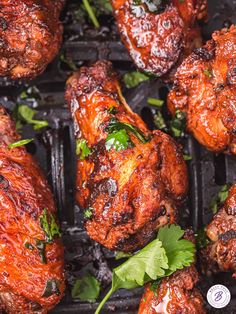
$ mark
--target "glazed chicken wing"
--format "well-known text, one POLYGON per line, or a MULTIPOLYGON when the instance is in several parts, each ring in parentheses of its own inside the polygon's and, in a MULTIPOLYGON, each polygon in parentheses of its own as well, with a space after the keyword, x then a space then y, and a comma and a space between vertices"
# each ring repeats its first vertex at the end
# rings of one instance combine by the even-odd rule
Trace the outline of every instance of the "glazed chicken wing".
POLYGON ((209 238, 212 242, 203 251, 204 263, 205 268, 209 271, 232 271, 235 278, 236 278, 236 184, 229 190, 229 195, 227 199, 222 207, 219 211, 214 217, 211 223, 206 227, 206 233, 209 238))
POLYGON ((175 84, 173 89, 168 96, 168 104, 170 111, 174 114, 177 110, 184 111, 187 115, 187 128, 196 138, 202 145, 215 152, 224 152, 236 154, 236 128, 235 124, 236 118, 236 27, 232 25, 230 29, 224 29, 213 33, 213 39, 207 42, 205 46, 194 51, 182 64, 178 69, 175 76, 175 84))
POLYGON ((198 274, 195 266, 190 266, 183 270, 179 270, 169 277, 162 280, 160 284, 156 288, 149 284, 145 289, 140 305, 139 309, 138 314, 175 314, 179 313, 184 314, 202 314, 206 313, 202 296, 198 289, 194 287, 198 280, 198 274))
POLYGON ((15 314, 46 313, 62 298, 64 290, 63 257, 64 252, 60 237, 60 233, 56 218, 55 219, 56 210, 52 194, 45 179, 36 163, 23 146, 10 149, 8 145, 14 143, 20 139, 16 133, 14 124, 4 110, 3 107, 0 107, 0 257, 0 306, 5 312, 15 314))
POLYGON ((5 76, 13 79, 22 78, 33 78, 43 72, 48 64, 53 60, 59 49, 62 37, 62 26, 59 20, 59 15, 63 5, 64 0, 0 0, 0 76, 5 76))
POLYGON ((176 221, 178 204, 185 195, 187 188, 187 175, 186 166, 182 156, 182 152, 172 138, 159 131, 150 132, 139 116, 131 111, 122 96, 116 74, 109 62, 100 61, 89 67, 83 67, 67 81, 66 100, 71 110, 75 126, 77 142, 77 150, 81 148, 78 158, 77 191, 77 201, 82 208, 86 209, 85 215, 88 219, 85 225, 89 236, 96 241, 113 250, 131 251, 144 246, 154 235, 156 230, 161 226, 176 221))
POLYGON ((198 19, 204 19, 206 15, 207 0, 184 0, 186 1, 172 0, 169 1, 165 0, 154 1, 144 0, 111 0, 114 10, 114 14, 122 40, 129 52, 136 66, 141 70, 158 76, 162 76, 175 66, 184 56, 189 54, 193 49, 201 45, 201 38, 199 29, 196 23, 198 19))
MULTIPOLYGON (((184 314, 202 314, 206 313, 204 306, 204 302, 201 294, 199 290, 195 286, 199 280, 198 272, 196 268, 193 263, 192 265, 176 272, 170 276, 163 279, 161 281, 158 285, 154 284, 148 284, 145 289, 140 305, 139 309, 138 314, 175 314, 179 313, 184 314)), ((195 242, 194 235, 191 230, 186 230, 184 237, 190 241, 195 242)))

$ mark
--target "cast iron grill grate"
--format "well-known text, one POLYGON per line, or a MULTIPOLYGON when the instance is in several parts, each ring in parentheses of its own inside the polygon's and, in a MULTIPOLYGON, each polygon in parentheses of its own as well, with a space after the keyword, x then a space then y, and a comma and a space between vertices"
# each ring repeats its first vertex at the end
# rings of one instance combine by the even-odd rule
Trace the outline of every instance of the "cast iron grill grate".
MULTIPOLYGON (((93 273, 102 283, 102 296, 106 291, 111 279, 111 269, 119 263, 114 259, 114 254, 103 248, 89 239, 83 228, 83 214, 74 202, 74 190, 76 170, 75 143, 73 133, 73 126, 69 112, 64 104, 64 85, 70 71, 69 67, 61 62, 59 56, 47 69, 46 72, 29 84, 37 86, 40 92, 41 98, 38 103, 38 118, 46 117, 49 122, 50 127, 43 131, 35 134, 31 127, 25 126, 23 132, 24 137, 36 137, 36 142, 29 144, 29 149, 35 156, 44 170, 52 187, 58 207, 64 236, 63 237, 66 249, 66 267, 68 286, 65 298, 52 312, 74 314, 93 313, 97 305, 73 300, 70 295, 70 289, 73 281, 87 271, 93 273)), ((217 156, 207 151, 202 147, 190 136, 185 136, 181 141, 185 150, 193 158, 188 162, 190 181, 190 191, 186 206, 183 210, 181 221, 183 225, 192 225, 195 231, 210 221, 212 214, 208 208, 212 198, 218 191, 221 185, 236 182, 236 157, 221 154, 217 156)), ((61 53, 67 58, 71 59, 77 66, 99 59, 108 59, 112 61, 115 67, 121 74, 134 68, 126 51, 120 41, 111 18, 103 17, 101 30, 97 32, 87 26, 84 27, 74 19, 74 11, 78 6, 78 2, 74 0, 69 0, 64 14, 65 30, 65 38, 61 53)), ((155 110, 147 106, 147 97, 153 97, 165 99, 168 89, 158 80, 151 80, 140 84, 137 88, 125 91, 124 95, 133 110, 141 115, 150 128, 154 128, 153 118, 155 110)), ((222 1, 209 0, 210 22, 202 27, 205 39, 209 38, 213 30, 218 29, 236 22, 236 1, 230 0, 222 1)), ((121 291, 115 294, 107 303, 104 308, 104 313, 132 314, 137 311, 142 289, 137 289, 133 291, 121 291)), ((209 313, 221 313, 230 314, 236 312, 236 288, 229 274, 219 274, 204 282, 200 287, 205 297, 208 287, 219 282, 231 288, 232 300, 227 309, 219 310, 209 309, 209 313)), ((0 102, 12 111, 18 95, 25 89, 26 82, 12 83, 2 79, 0 90, 0 102)))

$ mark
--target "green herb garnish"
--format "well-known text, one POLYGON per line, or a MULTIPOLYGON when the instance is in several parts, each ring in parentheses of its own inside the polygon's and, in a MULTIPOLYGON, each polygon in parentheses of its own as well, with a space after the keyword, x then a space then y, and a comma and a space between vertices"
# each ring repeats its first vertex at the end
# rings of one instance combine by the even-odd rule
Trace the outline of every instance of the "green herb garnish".
POLYGON ((54 215, 53 217, 52 213, 48 213, 47 209, 44 209, 43 213, 40 217, 40 221, 41 227, 44 231, 46 235, 46 239, 47 243, 51 243, 56 236, 62 237, 61 236, 61 234, 60 229, 58 225, 55 220, 54 215))
POLYGON ((124 82, 126 87, 128 88, 132 88, 137 86, 138 85, 142 82, 149 80, 149 76, 148 76, 145 74, 138 71, 134 71, 132 72, 126 73, 123 77, 124 82))
POLYGON ((27 241, 24 245, 27 249, 32 250, 34 250, 34 246, 28 242, 27 241))
POLYGON ((33 109, 26 105, 19 105, 18 110, 18 114, 23 120, 24 121, 28 123, 33 125, 34 130, 37 130, 42 128, 48 126, 48 121, 42 120, 37 120, 33 119, 37 111, 33 109))
POLYGON ((95 13, 94 15, 94 11, 88 0, 82 0, 84 6, 88 14, 88 15, 92 22, 95 27, 95 28, 99 28, 100 26, 100 25, 97 19, 95 13))
POLYGON ((85 158, 91 154, 91 151, 87 144, 87 143, 85 139, 77 139, 76 144, 76 155, 80 157, 79 158, 80 160, 84 160, 85 158))
POLYGON ((148 282, 162 278, 170 275, 178 269, 182 269, 185 267, 190 265, 194 260, 195 252, 195 248, 193 243, 185 239, 181 239, 185 232, 178 226, 173 225, 169 226, 165 226, 159 230, 157 238, 122 264, 113 270, 112 285, 111 289, 102 301, 94 314, 99 314, 104 304, 114 292, 122 288, 131 289, 141 286, 148 282))
POLYGON ((60 291, 59 286, 60 288, 60 284, 59 280, 52 278, 54 279, 51 279, 47 281, 45 289, 43 295, 41 296, 46 298, 52 296, 53 294, 60 295, 60 291))
POLYGON ((210 207, 212 210, 213 214, 216 214, 218 210, 218 209, 227 198, 229 194, 229 191, 231 184, 225 184, 227 185, 223 185, 217 195, 211 200, 210 207))
POLYGON ((76 71, 77 69, 77 67, 71 58, 67 57, 66 58, 64 54, 61 54, 60 57, 60 61, 66 64, 72 71, 76 71))
POLYGON ((116 132, 114 132, 108 135, 106 141, 105 146, 107 150, 111 150, 109 149, 113 148, 117 151, 119 151, 125 149, 129 146, 130 140, 130 138, 125 129, 123 129, 116 132))
POLYGON ((76 280, 71 292, 72 298, 77 299, 78 297, 81 301, 94 302, 95 302, 99 295, 100 291, 100 286, 101 286, 98 280, 90 274, 86 275, 80 279, 76 280))
POLYGON ((94 208, 90 207, 84 210, 84 218, 86 219, 90 219, 92 217, 94 208))
POLYGON ((132 256, 134 254, 128 253, 117 251, 115 255, 115 259, 117 260, 125 258, 128 258, 132 256))
POLYGON ((157 128, 157 129, 162 130, 166 130, 167 128, 167 126, 162 114, 159 110, 155 113, 154 118, 154 123, 157 128))
POLYGON ((209 78, 213 77, 212 76, 212 71, 209 69, 204 69, 203 71, 205 75, 209 78))
POLYGON ((36 239, 36 241, 35 239, 36 243, 35 245, 39 252, 39 254, 41 258, 41 260, 43 264, 47 264, 46 253, 46 242, 42 240, 36 239))
POLYGON ((185 161, 193 160, 192 159, 192 157, 190 155, 186 154, 184 154, 183 157, 185 161))
POLYGON ((186 127, 186 113, 179 110, 177 110, 175 116, 170 123, 170 128, 171 132, 174 137, 181 137, 183 134, 186 127))
POLYGON ((112 118, 109 123, 107 127, 106 126, 106 131, 110 134, 114 133, 120 130, 125 130, 129 133, 133 133, 140 141, 141 143, 145 143, 149 141, 149 138, 144 135, 141 130, 140 130, 136 127, 130 124, 125 122, 121 122, 115 118, 112 118))
POLYGON ((155 107, 161 108, 163 106, 164 102, 164 101, 159 99, 153 98, 148 98, 147 101, 148 104, 152 106, 157 106, 155 107))
POLYGON ((195 235, 196 237, 196 245, 199 250, 206 247, 210 242, 210 241, 206 234, 205 228, 201 228, 203 229, 199 229, 195 235))
POLYGON ((11 149, 23 146, 33 141, 34 139, 32 138, 30 139, 26 139, 18 141, 15 142, 8 145, 8 148, 11 149))

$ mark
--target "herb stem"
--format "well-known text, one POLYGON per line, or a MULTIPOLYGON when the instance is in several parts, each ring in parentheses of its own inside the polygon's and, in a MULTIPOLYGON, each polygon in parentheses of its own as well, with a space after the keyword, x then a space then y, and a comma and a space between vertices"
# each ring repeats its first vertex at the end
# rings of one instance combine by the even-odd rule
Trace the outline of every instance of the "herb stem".
POLYGON ((100 26, 100 25, 96 17, 90 4, 88 0, 82 0, 85 8, 89 16, 89 17, 93 23, 96 28, 99 28, 100 26))
POLYGON ((101 302, 95 312, 95 314, 99 314, 102 308, 108 299, 109 299, 113 292, 113 288, 111 288, 101 302))

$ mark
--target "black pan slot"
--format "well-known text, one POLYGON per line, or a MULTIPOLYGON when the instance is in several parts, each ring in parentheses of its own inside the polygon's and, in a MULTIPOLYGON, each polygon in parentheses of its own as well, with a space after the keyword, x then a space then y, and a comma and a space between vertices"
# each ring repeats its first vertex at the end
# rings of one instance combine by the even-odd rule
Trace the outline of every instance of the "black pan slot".
POLYGON ((223 154, 218 154, 220 155, 215 155, 214 158, 215 176, 215 183, 218 185, 222 185, 226 184, 226 172, 225 155, 223 154))

